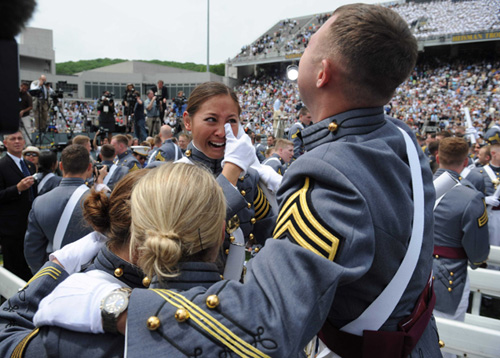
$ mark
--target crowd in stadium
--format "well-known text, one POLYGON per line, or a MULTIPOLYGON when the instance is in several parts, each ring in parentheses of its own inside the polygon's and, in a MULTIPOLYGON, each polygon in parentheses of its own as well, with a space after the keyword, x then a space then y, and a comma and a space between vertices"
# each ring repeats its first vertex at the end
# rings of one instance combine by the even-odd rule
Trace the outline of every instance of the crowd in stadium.
MULTIPOLYGON (((474 33, 500 30, 500 14, 498 10, 500 4, 500 0, 483 0, 461 1, 446 0, 442 1, 386 3, 388 7, 397 12, 403 17, 412 29, 417 39, 422 40, 430 40, 450 35, 474 33)), ((266 34, 250 45, 243 46, 241 53, 236 56, 235 60, 241 60, 246 58, 269 53, 274 51, 277 56, 293 53, 302 53, 307 45, 309 39, 331 15, 331 13, 313 15, 309 18, 303 18, 296 22, 282 22, 277 25, 279 29, 272 34, 266 34)))

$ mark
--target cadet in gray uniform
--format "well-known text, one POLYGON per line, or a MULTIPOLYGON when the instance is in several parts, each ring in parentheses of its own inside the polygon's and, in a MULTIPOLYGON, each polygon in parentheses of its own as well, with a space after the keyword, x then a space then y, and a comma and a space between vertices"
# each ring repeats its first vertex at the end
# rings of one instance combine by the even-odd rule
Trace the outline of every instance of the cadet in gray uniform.
POLYGON ((129 172, 141 169, 141 165, 133 155, 132 152, 128 147, 128 138, 124 135, 115 135, 111 141, 111 146, 112 144, 115 150, 117 156, 114 162, 117 166, 121 166, 129 168, 129 172))
MULTIPOLYGON (((431 172, 411 130, 400 121, 385 116, 383 106, 392 96, 395 89, 411 72, 417 57, 417 43, 403 19, 390 9, 375 5, 355 4, 340 7, 312 38, 301 59, 299 70, 299 90, 316 123, 302 132, 307 152, 286 172, 278 194, 280 210, 274 235, 254 259, 243 284, 231 280, 212 285, 208 290, 197 288, 180 293, 173 290, 134 290, 130 298, 127 315, 127 357, 142 357, 146 351, 150 356, 213 356, 295 357, 322 327, 320 338, 340 356, 407 357, 440 357, 436 327, 431 317, 435 298, 430 287, 433 245, 433 208, 435 197, 431 172), (398 294, 385 295, 387 285, 397 288, 398 294), (406 277, 402 280, 393 280, 396 271, 406 277), (411 174, 410 166, 418 168, 411 174)), ((205 144, 218 148, 220 144, 214 138, 205 144)))
POLYGON ((290 141, 282 138, 276 140, 275 148, 275 152, 268 158, 262 163, 269 166, 271 166, 279 175, 284 175, 285 172, 293 157, 294 153, 294 144, 290 141))
POLYGON ((485 138, 490 144, 490 150, 491 158, 490 163, 481 168, 472 169, 475 171, 479 171, 484 180, 484 185, 485 201, 488 208, 488 225, 490 241, 490 244, 496 246, 500 245, 500 202, 498 197, 494 195, 500 182, 500 129, 498 126, 494 126, 485 133, 485 138))
MULTIPOLYGON (((433 264, 434 286, 436 297, 435 316, 464 321, 466 312, 469 302, 469 281, 467 273, 467 267, 468 261, 472 268, 476 268, 486 260, 489 253, 488 216, 482 193, 476 191, 468 181, 465 179, 436 200, 436 206, 434 212, 435 221, 434 232, 434 257, 433 264)), ((437 159, 439 167, 433 178, 437 178, 446 171, 456 180, 460 179, 459 174, 467 164, 467 155, 468 147, 467 142, 462 138, 451 137, 441 139, 437 159)))
POLYGON ((257 157, 262 164, 265 159, 266 159, 265 155, 266 147, 261 142, 261 136, 260 134, 256 134, 255 137, 255 149, 257 157))
POLYGON ((34 202, 28 218, 28 226, 24 241, 24 251, 27 263, 34 275, 48 259, 48 254, 63 246, 79 239, 93 230, 83 223, 82 204, 88 190, 84 180, 92 174, 92 166, 90 162, 88 152, 82 145, 70 145, 62 151, 60 167, 63 172, 63 178, 59 186, 47 193, 36 198, 34 202), (74 197, 75 202, 70 201, 74 197), (68 212, 66 216, 62 214, 68 212))
POLYGON ((299 112, 299 119, 289 130, 288 135, 288 139, 293 142, 294 147, 294 151, 293 160, 296 160, 300 155, 304 154, 305 150, 304 144, 302 139, 301 132, 303 129, 310 125, 312 121, 312 117, 309 111, 306 107, 302 107, 299 112))
POLYGON ((170 161, 174 161, 178 160, 183 157, 182 151, 177 144, 173 143, 172 138, 173 138, 171 126, 167 125, 163 125, 160 130, 160 136, 162 140, 162 146, 152 151, 150 155, 147 163, 148 165, 155 161, 163 161, 161 162, 170 161))
POLYGON ((113 160, 115 157, 115 151, 114 147, 110 144, 104 144, 101 148, 100 153, 102 160, 101 164, 108 166, 108 174, 104 179, 104 183, 112 190, 117 183, 126 175, 128 174, 129 170, 127 166, 121 166, 114 164, 113 160))

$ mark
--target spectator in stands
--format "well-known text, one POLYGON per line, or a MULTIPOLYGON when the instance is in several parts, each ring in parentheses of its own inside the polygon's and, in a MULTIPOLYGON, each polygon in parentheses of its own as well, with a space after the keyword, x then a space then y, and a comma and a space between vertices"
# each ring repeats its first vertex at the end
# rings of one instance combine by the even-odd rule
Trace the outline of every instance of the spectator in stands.
POLYGON ((92 167, 87 149, 80 145, 73 144, 67 147, 62 151, 60 167, 63 173, 63 178, 59 186, 44 195, 37 197, 34 202, 28 218, 28 225, 24 242, 24 249, 26 260, 33 274, 37 272, 48 259, 48 254, 67 244, 77 240, 90 232, 91 228, 86 225, 82 225, 82 203, 88 193, 88 188, 85 184, 85 180, 92 175, 92 167))

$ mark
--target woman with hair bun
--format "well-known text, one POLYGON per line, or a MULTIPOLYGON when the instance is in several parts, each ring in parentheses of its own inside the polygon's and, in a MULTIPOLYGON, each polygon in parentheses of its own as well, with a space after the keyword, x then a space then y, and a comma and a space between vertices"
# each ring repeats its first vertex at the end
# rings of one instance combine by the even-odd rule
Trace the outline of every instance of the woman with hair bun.
MULTIPOLYGON (((114 334, 97 335, 73 332, 82 330, 82 320, 97 320, 92 326, 92 333, 114 333, 106 323, 101 323, 101 311, 85 311, 86 304, 83 289, 91 289, 93 294, 106 293, 109 287, 115 287, 126 293, 132 289, 145 286, 171 288, 182 290, 200 286, 207 287, 222 279, 215 263, 224 235, 226 206, 222 190, 208 170, 193 165, 170 163, 153 170, 133 172, 122 179, 109 198, 101 192, 93 192, 85 202, 85 217, 97 231, 74 243, 81 247, 101 238, 104 233, 109 239, 106 246, 101 249, 86 272, 73 274, 58 286, 69 290, 61 297, 57 297, 57 289, 40 303, 40 308, 33 320, 39 329, 30 344, 38 349, 31 356, 28 348, 23 357, 44 357, 45 352, 56 352, 56 356, 65 356, 76 353, 91 357, 123 357, 124 337, 114 334), (108 284, 103 291, 100 285, 92 286, 93 281, 105 280, 108 284), (52 322, 67 330, 51 326, 52 322), (202 193, 196 191, 200 187, 205 188, 202 193)), ((50 284, 50 279, 39 273, 33 284, 28 285, 25 291, 32 308, 36 308, 41 297, 35 293, 48 294, 56 284, 50 284), (40 289, 45 281, 49 280, 49 288, 40 289)), ((62 250, 53 254, 71 271, 77 271, 84 258, 66 255, 62 250)), ((56 269, 64 279, 67 275, 52 262, 41 269, 52 272, 56 269)), ((4 340, 0 347, 1 353, 21 342, 4 340)), ((23 322, 27 329, 35 329, 34 325, 23 322)), ((106 305, 106 297, 99 297, 102 306, 106 305)))

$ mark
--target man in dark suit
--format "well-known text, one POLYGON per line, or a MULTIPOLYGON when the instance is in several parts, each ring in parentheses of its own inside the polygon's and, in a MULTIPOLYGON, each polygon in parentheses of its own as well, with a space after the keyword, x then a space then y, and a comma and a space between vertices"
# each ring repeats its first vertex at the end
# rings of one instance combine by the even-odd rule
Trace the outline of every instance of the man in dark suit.
POLYGON ((35 181, 32 175, 36 170, 34 164, 28 161, 22 160, 22 152, 25 145, 25 141, 20 131, 4 136, 4 144, 7 150, 7 154, 0 160, 0 243, 2 247, 4 267, 24 280, 29 280, 32 276, 24 257, 24 236, 27 226, 27 219, 33 200, 37 193, 35 181))

